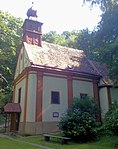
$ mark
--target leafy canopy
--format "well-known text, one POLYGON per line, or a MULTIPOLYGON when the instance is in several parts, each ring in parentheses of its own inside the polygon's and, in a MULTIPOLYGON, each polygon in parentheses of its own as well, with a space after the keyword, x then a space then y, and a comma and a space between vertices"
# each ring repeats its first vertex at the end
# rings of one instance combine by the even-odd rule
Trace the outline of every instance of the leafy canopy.
POLYGON ((22 28, 21 27, 23 20, 19 18, 15 18, 15 17, 5 12, 0 11, 0 106, 1 104, 3 105, 9 101, 11 100, 12 96, 12 85, 15 68, 17 55, 17 49, 21 43, 22 28))
POLYGON ((103 12, 105 12, 111 9, 112 9, 113 5, 116 5, 118 2, 118 0, 83 0, 84 3, 89 3, 91 6, 98 5, 103 12))
POLYGON ((21 39, 22 31, 21 27, 22 21, 20 18, 16 18, 13 16, 7 13, 0 11, 0 74, 2 74, 6 79, 6 80, 11 82, 13 80, 14 70, 16 62, 16 51, 17 47, 21 44, 21 39))

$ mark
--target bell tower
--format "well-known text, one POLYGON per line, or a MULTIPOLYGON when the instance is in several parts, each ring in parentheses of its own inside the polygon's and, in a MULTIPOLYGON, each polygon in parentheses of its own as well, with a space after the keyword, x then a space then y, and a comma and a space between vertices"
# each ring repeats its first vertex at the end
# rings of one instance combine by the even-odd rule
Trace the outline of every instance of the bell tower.
POLYGON ((42 25, 44 24, 36 20, 37 16, 37 11, 35 10, 33 10, 33 5, 32 7, 28 9, 27 13, 28 19, 25 19, 23 26, 23 42, 27 42, 29 44, 40 46, 42 46, 42 25))

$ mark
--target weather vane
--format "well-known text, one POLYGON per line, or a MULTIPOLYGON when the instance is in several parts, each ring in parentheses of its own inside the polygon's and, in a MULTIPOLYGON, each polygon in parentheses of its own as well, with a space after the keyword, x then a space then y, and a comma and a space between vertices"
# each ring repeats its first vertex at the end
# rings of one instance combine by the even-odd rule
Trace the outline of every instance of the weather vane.
POLYGON ((34 2, 32 2, 32 6, 28 9, 27 14, 29 20, 30 17, 34 17, 37 18, 38 17, 37 14, 37 10, 33 10, 34 2))

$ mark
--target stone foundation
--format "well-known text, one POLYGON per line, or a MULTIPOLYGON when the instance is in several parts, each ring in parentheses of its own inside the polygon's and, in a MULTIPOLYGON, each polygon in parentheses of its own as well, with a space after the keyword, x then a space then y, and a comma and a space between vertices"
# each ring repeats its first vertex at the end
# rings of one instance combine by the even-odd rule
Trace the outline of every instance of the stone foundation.
POLYGON ((58 126, 58 122, 25 122, 27 123, 21 122, 19 125, 19 133, 22 135, 31 135, 40 134, 47 133, 58 132, 59 130, 58 126))

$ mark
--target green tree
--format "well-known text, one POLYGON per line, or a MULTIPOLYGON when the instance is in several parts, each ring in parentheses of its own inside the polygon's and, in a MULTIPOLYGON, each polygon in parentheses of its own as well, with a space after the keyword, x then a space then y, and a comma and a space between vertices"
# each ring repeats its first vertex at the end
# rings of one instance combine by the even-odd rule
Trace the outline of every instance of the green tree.
POLYGON ((104 12, 108 11, 108 10, 112 9, 113 5, 116 5, 118 2, 118 0, 83 0, 84 3, 88 3, 92 6, 97 5, 99 5, 100 9, 104 12))
POLYGON ((59 34, 55 31, 50 31, 49 33, 43 34, 43 38, 42 39, 47 42, 61 45, 65 45, 65 38, 59 34))
POLYGON ((0 11, 0 76, 1 80, 0 81, 0 97, 3 103, 7 103, 6 102, 11 100, 12 92, 12 85, 15 68, 16 63, 17 51, 18 53, 17 49, 21 43, 21 39, 22 31, 21 26, 23 22, 22 19, 18 18, 16 18, 13 16, 5 12, 0 11), (4 98, 4 102, 3 100, 4 98))
POLYGON ((52 43, 57 44, 64 46, 71 47, 72 48, 76 48, 77 46, 76 47, 77 42, 76 44, 76 38, 78 37, 79 31, 74 30, 70 32, 69 31, 65 31, 60 35, 59 33, 58 35, 56 31, 50 31, 50 32, 43 35, 43 39, 44 41, 52 43))
POLYGON ((108 64, 107 65, 109 69, 109 73, 112 79, 118 80, 118 47, 118 23, 117 25, 118 19, 117 15, 118 13, 118 5, 114 5, 113 8, 103 14, 102 13, 102 18, 98 25, 98 29, 95 33, 94 40, 95 46, 93 46, 92 50, 91 57, 97 60, 106 64, 108 64))
POLYGON ((73 48, 75 48, 76 50, 77 46, 77 38, 80 32, 81 31, 75 30, 70 31, 72 32, 66 31, 65 31, 61 34, 65 39, 65 46, 73 48))
POLYGON ((84 50, 85 54, 89 57, 91 57, 91 55, 93 47, 95 47, 94 37, 95 33, 94 32, 90 32, 87 28, 82 30, 81 29, 80 33, 79 33, 77 38, 76 39, 76 48, 82 50, 80 49, 84 50))
POLYGON ((21 44, 21 39, 22 31, 21 27, 22 21, 20 18, 16 18, 9 14, 5 12, 0 11, 0 74, 2 74, 10 84, 13 80, 14 73, 16 62, 16 51, 17 47, 21 44))

